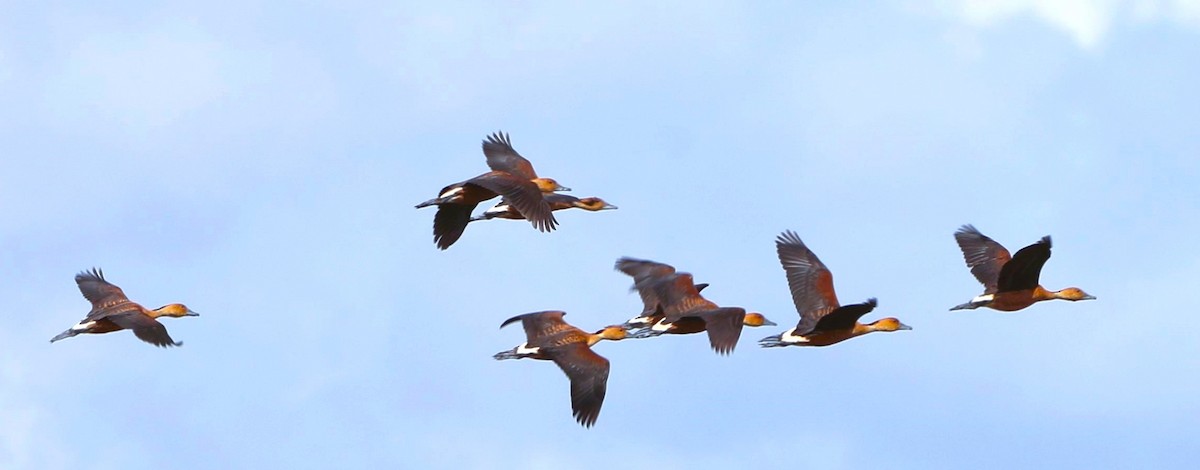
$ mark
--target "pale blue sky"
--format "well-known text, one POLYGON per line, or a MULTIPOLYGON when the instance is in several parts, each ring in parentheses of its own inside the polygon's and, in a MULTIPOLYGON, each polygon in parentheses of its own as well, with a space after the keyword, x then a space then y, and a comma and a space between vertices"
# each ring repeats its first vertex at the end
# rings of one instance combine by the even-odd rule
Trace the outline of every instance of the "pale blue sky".
POLYGON ((1192 468, 1200 454, 1200 322, 1189 305, 1200 277, 1200 190, 1200 3, 1193 1, 913 1, 888 2, 868 11, 829 1, 796 6, 738 2, 470 3, 282 2, 7 2, 0 5, 0 307, 10 321, 0 333, 0 463, 5 469, 271 468, 726 468, 779 465, 807 468, 1192 468), (713 301, 763 312, 781 326, 746 330, 733 356, 715 356, 701 335, 599 344, 595 349, 613 362, 607 399, 595 428, 583 429, 571 419, 566 378, 549 362, 491 360, 491 354, 524 341, 519 328, 496 329, 510 315, 546 309, 566 310, 568 320, 587 330, 628 319, 642 307, 612 263, 619 256, 650 258, 693 272, 713 301), (545 235, 518 221, 476 223, 445 253, 431 243, 432 210, 413 210, 445 185, 486 171, 478 142, 495 129, 510 132, 515 148, 580 196, 599 195, 622 209, 604 213, 559 212, 560 229, 545 235), (762 350, 753 343, 797 321, 772 241, 784 229, 794 229, 832 269, 843 302, 879 297, 880 306, 867 320, 896 315, 915 330, 867 336, 828 348, 762 350), (1049 233, 1056 246, 1041 278, 1048 288, 1080 286, 1100 299, 1089 303, 1048 302, 1017 313, 946 311, 980 292, 950 235, 968 222, 1015 251, 1049 233), (88 311, 71 278, 92 265, 148 307, 183 301, 203 316, 165 322, 182 349, 157 350, 125 332, 46 343, 88 311))

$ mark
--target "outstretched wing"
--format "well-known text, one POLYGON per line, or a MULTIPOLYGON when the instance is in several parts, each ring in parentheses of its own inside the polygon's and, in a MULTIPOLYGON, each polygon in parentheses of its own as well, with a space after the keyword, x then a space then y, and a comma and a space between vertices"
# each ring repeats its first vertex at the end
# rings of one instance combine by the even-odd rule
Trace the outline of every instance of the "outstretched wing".
POLYGON ((776 244, 778 257, 786 274, 794 305, 801 318, 795 330, 795 334, 803 334, 812 331, 822 317, 834 311, 840 305, 835 293, 831 272, 802 241, 795 232, 788 230, 777 237, 776 244))
POLYGON ((627 257, 623 257, 618 259, 615 265, 616 269, 634 278, 635 282, 654 277, 662 277, 676 273, 676 269, 672 266, 664 263, 627 257))
POLYGON ((503 196, 511 206, 515 208, 538 229, 542 231, 550 231, 554 229, 557 223, 551 212, 551 208, 544 198, 541 191, 532 181, 515 176, 509 173, 498 171, 493 171, 468 180, 464 183, 478 186, 503 196))
POLYGON ((652 286, 666 317, 666 322, 674 322, 681 318, 692 315, 697 312, 715 310, 721 307, 702 296, 695 285, 693 276, 688 273, 678 273, 672 276, 654 282, 652 286))
POLYGON ((746 313, 744 309, 735 307, 727 307, 695 314, 704 320, 711 347, 718 353, 724 355, 733 351, 740 337, 746 313))
POLYGON ((74 277, 81 294, 92 304, 92 308, 87 320, 96 320, 108 311, 121 304, 130 303, 122 289, 104 279, 102 270, 95 268, 81 272, 74 277), (92 318, 93 315, 100 315, 96 318, 92 318))
POLYGON ((544 199, 550 207, 552 211, 561 210, 576 207, 576 204, 580 202, 580 199, 569 195, 558 193, 543 193, 542 195, 544 199))
POLYGON ((840 330, 853 328, 860 318, 873 310, 877 305, 877 299, 871 298, 864 303, 841 306, 819 319, 812 329, 807 331, 802 331, 798 328, 795 333, 803 335, 819 330, 825 331, 830 330, 840 330))
POLYGON ((997 283, 998 292, 1014 291, 1032 289, 1039 285, 1040 272, 1051 255, 1051 239, 1048 235, 1037 242, 1021 249, 1000 270, 997 283))
POLYGON ((501 324, 501 328, 518 321, 522 322, 527 339, 527 343, 531 345, 538 345, 538 340, 548 338, 566 330, 574 329, 572 325, 567 324, 563 318, 565 311, 543 311, 518 315, 506 320, 501 324))
POLYGON ((141 340, 159 347, 163 347, 182 346, 182 343, 175 342, 168 333, 164 325, 159 322, 155 319, 147 316, 139 312, 132 312, 118 315, 110 315, 106 317, 109 320, 125 329, 130 329, 141 340))
POLYGON ((489 168, 495 171, 506 172, 527 180, 534 180, 537 176, 530 162, 519 154, 512 146, 509 135, 500 131, 486 137, 482 144, 483 149, 489 168))
POLYGON ((655 283, 674 275, 676 271, 674 267, 667 264, 627 257, 622 257, 614 264, 616 269, 634 278, 634 289, 638 291, 644 306, 643 315, 650 315, 660 307, 660 300, 654 287, 655 283))
POLYGON ((461 237, 470 221, 471 213, 478 204, 440 204, 434 218, 434 240, 439 249, 445 250, 461 237))
POLYGON ((555 364, 559 366, 569 379, 573 414, 578 423, 586 427, 591 427, 597 419, 606 394, 606 385, 611 365, 608 360, 592 351, 585 343, 573 343, 568 345, 545 350, 555 364))
MULTIPOLYGON (((511 205, 507 199, 502 198, 502 200, 490 209, 487 210, 482 218, 487 219, 503 216, 509 219, 524 219, 524 216, 511 205)), ((542 193, 543 198, 549 206, 551 211, 555 211, 570 208, 575 206, 579 199, 568 195, 556 193, 542 193)))
POLYGON ((1001 270, 1010 260, 1010 254, 1003 246, 981 233, 973 226, 968 224, 961 227, 953 235, 963 254, 965 262, 978 281, 985 286, 985 293, 997 293, 1001 270))

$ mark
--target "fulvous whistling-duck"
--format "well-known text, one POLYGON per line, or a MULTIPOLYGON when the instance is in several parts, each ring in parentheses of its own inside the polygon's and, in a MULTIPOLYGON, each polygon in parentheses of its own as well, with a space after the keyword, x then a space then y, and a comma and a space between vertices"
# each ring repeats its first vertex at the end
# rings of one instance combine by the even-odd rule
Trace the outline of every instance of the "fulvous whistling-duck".
POLYGON ((736 307, 721 307, 700 295, 700 289, 706 285, 696 285, 690 273, 676 273, 672 266, 651 261, 628 258, 620 258, 615 268, 635 278, 635 286, 644 303, 643 313, 627 322, 625 327, 640 326, 644 327, 627 335, 631 338, 644 338, 667 334, 689 334, 707 331, 711 347, 720 354, 728 354, 734 349, 744 326, 775 325, 759 313, 747 313, 744 309, 736 307))
POLYGON ((609 326, 593 334, 589 334, 563 321, 564 311, 543 311, 515 316, 503 322, 500 328, 521 320, 528 341, 510 350, 503 351, 492 356, 498 360, 529 358, 553 361, 569 377, 573 414, 576 420, 585 427, 591 427, 598 417, 606 392, 606 384, 610 367, 609 361, 591 350, 591 346, 602 340, 620 340, 626 338, 626 330, 621 326, 609 326))
MULTIPOLYGON (((643 312, 623 324, 628 328, 641 327, 647 327, 657 322, 660 317, 650 318, 657 313, 661 316, 661 311, 657 297, 654 293, 654 289, 649 287, 657 280, 675 273, 675 268, 669 265, 652 261, 623 257, 616 262, 615 269, 620 271, 634 278, 634 284, 629 291, 637 291, 642 299, 644 306, 643 312), (645 288, 639 289, 639 285, 645 288)), ((696 292, 701 292, 710 285, 704 283, 695 284, 696 292)))
POLYGON ((759 342, 762 347, 803 346, 828 346, 853 337, 877 331, 894 331, 912 329, 895 318, 885 318, 869 324, 862 324, 857 321, 877 306, 877 299, 871 298, 862 304, 840 305, 834 290, 831 272, 801 240, 798 235, 789 230, 780 235, 776 240, 777 254, 786 275, 795 307, 801 317, 797 326, 781 334, 764 338, 759 342))
POLYGON ((192 311, 182 304, 170 304, 155 310, 149 310, 136 303, 130 301, 119 287, 106 281, 101 270, 94 268, 90 271, 81 272, 75 276, 75 280, 84 297, 92 303, 92 309, 83 321, 49 340, 53 342, 83 333, 94 334, 106 333, 130 328, 139 339, 159 347, 181 346, 182 342, 173 342, 165 327, 155 319, 164 316, 172 317, 199 316, 196 312, 192 311))
MULTIPOLYGON (((612 210, 618 207, 609 204, 599 197, 576 198, 569 195, 553 193, 543 194, 552 211, 556 211, 571 208, 578 208, 590 211, 612 210)), ((526 219, 518 210, 505 199, 479 216, 472 217, 470 221, 489 220, 495 218, 518 220, 526 219)))
MULTIPOLYGON (((651 286, 658 280, 674 275, 676 271, 673 266, 663 263, 626 257, 621 257, 615 264, 614 268, 634 278, 634 284, 629 291, 637 291, 643 302, 644 306, 643 312, 625 323, 629 327, 647 327, 657 322, 658 318, 651 321, 651 317, 659 310, 659 301, 651 286)), ((708 285, 706 284, 696 285, 698 292, 708 285)))
POLYGON ((440 249, 446 249, 460 238, 471 217, 471 213, 480 202, 501 195, 539 230, 544 232, 553 230, 557 223, 553 216, 549 205, 541 194, 569 190, 550 178, 539 178, 534 171, 532 165, 512 148, 508 135, 499 132, 488 136, 483 142, 483 152, 492 171, 442 189, 438 197, 416 205, 417 209, 433 205, 439 206, 434 221, 434 241, 440 249))
POLYGON ((977 280, 985 286, 985 292, 966 303, 954 307, 949 310, 972 309, 986 307, 1002 311, 1016 311, 1027 307, 1038 301, 1057 299, 1075 301, 1096 299, 1080 289, 1071 287, 1057 291, 1048 291, 1039 284, 1040 271, 1051 255, 1051 236, 1045 236, 1039 241, 1021 249, 1013 256, 1001 245, 983 234, 971 225, 964 225, 953 234, 962 252, 966 263, 977 280))

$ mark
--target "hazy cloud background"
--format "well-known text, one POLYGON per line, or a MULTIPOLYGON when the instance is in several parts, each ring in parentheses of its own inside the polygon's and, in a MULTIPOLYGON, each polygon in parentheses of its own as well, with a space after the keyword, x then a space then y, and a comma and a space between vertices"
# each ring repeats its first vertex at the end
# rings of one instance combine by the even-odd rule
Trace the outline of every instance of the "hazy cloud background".
POLYGON ((867 10, 830 2, 785 7, 732 2, 476 3, 258 2, 7 3, 0 7, 0 268, 0 308, 11 320, 0 334, 0 468, 601 468, 709 468, 775 464, 822 468, 1192 467, 1199 454, 1199 323, 1186 305, 1200 274, 1194 243, 1198 209, 1200 3, 1192 1, 898 1, 867 10), (517 313, 558 308, 585 330, 623 321, 641 308, 612 262, 624 254, 669 262, 711 284, 710 299, 763 312, 782 326, 747 330, 732 357, 717 357, 697 335, 597 345, 614 366, 598 426, 584 430, 571 420, 566 380, 551 363, 493 361, 489 355, 523 341, 520 329, 495 329, 517 313), (510 132, 517 149, 580 196, 599 195, 622 208, 610 213, 559 212, 560 230, 547 235, 510 220, 472 225, 458 244, 441 253, 431 243, 432 210, 411 209, 445 185, 485 171, 478 141, 497 128, 510 132), (761 350, 753 342, 796 321, 771 240, 793 228, 832 269, 843 302, 879 297, 878 316, 897 315, 915 330, 864 337, 832 348, 761 350), (1041 278, 1048 287, 1080 286, 1100 299, 1091 303, 1050 302, 1019 313, 945 311, 979 292, 950 236, 966 222, 1015 250, 1050 233, 1056 249, 1041 278), (182 348, 159 351, 124 333, 45 343, 87 312, 71 275, 94 264, 147 307, 183 301, 203 316, 166 322, 182 348))

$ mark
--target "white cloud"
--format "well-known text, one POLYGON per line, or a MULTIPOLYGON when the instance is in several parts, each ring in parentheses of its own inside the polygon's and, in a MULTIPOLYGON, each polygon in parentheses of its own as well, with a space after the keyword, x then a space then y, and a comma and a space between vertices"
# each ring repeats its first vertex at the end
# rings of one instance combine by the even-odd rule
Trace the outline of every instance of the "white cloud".
POLYGON ((1200 0, 1142 0, 1134 2, 1132 10, 1135 18, 1146 21, 1167 20, 1195 28, 1200 28, 1200 0))
POLYGON ((1116 7, 1117 0, 952 0, 940 3, 944 10, 969 25, 978 28, 988 28, 1013 18, 1028 15, 1043 21, 1066 33, 1078 46, 1088 49, 1096 47, 1110 28, 1116 7))
POLYGON ((948 15, 976 29, 992 28, 1013 18, 1030 17, 1035 18, 1059 30, 1070 38, 1075 44, 1084 49, 1093 50, 1101 46, 1115 23, 1125 19, 1148 21, 1168 20, 1193 27, 1200 27, 1200 0, 939 0, 933 3, 940 13, 948 15))

